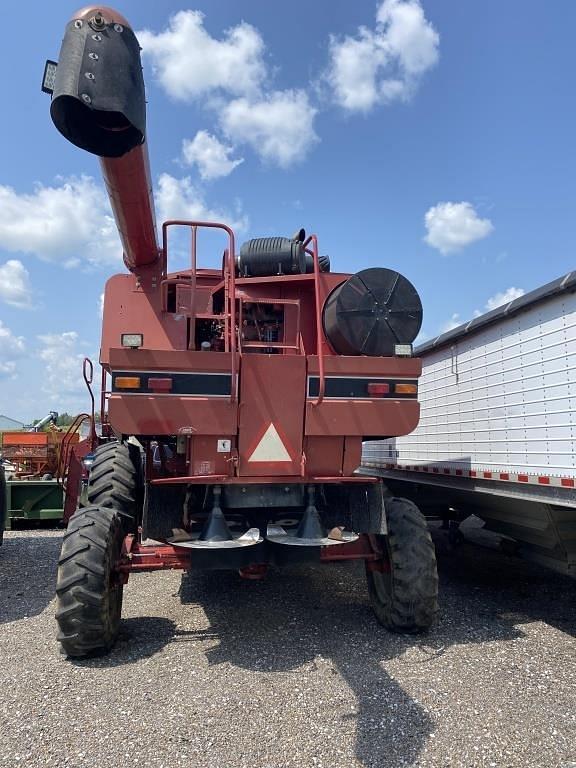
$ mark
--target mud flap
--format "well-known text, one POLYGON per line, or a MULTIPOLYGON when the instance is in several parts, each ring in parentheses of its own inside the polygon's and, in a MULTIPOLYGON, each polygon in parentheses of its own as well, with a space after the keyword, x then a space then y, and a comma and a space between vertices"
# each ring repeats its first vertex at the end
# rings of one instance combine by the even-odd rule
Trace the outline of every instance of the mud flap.
POLYGON ((386 535, 388 531, 386 515, 386 502, 387 490, 382 481, 378 482, 349 488, 349 503, 350 529, 357 533, 386 535))

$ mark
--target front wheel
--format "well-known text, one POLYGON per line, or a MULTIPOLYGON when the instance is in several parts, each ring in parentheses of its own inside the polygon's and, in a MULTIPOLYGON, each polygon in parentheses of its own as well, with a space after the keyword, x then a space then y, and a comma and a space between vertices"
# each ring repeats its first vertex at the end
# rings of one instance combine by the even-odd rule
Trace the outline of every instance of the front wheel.
POLYGON ((90 506, 77 511, 70 519, 63 543, 57 571, 57 603, 56 618, 59 628, 58 638, 63 650, 68 656, 79 657, 104 653, 110 650, 116 639, 120 625, 123 591, 123 585, 115 566, 120 560, 123 538, 123 528, 120 512, 111 508, 90 506))
POLYGON ((423 515, 410 500, 392 497, 385 501, 388 534, 374 536, 382 554, 381 560, 366 564, 369 595, 372 607, 379 622, 392 631, 411 634, 425 631, 435 622, 438 612, 438 578, 434 546, 423 515))
POLYGON ((86 495, 89 505, 113 508, 119 512, 125 532, 135 532, 141 516, 143 493, 143 475, 140 451, 138 447, 130 443, 113 441, 101 445, 96 449, 89 475, 86 495))

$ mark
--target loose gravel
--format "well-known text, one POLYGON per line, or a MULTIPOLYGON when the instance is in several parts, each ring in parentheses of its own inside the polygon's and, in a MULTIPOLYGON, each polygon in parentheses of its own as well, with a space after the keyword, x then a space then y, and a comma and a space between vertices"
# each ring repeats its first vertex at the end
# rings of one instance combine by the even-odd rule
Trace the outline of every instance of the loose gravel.
POLYGON ((426 637, 393 636, 377 625, 369 609, 362 567, 357 563, 275 570, 262 582, 244 582, 234 573, 166 573, 132 576, 125 590, 121 636, 115 650, 107 657, 73 662, 60 655, 55 640, 53 588, 61 531, 7 532, 0 554, 0 765, 117 768, 121 766, 219 768, 348 768, 367 766, 576 768, 576 583, 547 570, 465 544, 456 556, 441 559, 441 621, 426 637))

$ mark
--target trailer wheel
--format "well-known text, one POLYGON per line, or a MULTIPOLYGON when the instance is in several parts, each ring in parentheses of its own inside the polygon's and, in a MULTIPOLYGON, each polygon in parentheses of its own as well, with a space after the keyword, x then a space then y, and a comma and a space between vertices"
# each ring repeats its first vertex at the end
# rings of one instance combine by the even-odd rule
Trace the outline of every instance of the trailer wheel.
POLYGON ((385 501, 388 534, 375 536, 383 554, 383 560, 367 564, 367 577, 369 594, 372 607, 379 622, 392 631, 411 634, 425 631, 435 622, 438 611, 437 597, 438 593, 438 578, 434 546, 424 516, 410 500, 393 497, 385 501))
POLYGON ((58 564, 56 592, 57 596, 56 618, 59 628, 58 639, 67 656, 76 657, 105 653, 113 646, 118 632, 121 616, 123 585, 114 568, 120 557, 124 534, 120 515, 117 510, 91 506, 79 510, 71 517, 64 539, 58 564))
POLYGON ((88 480, 87 495, 88 504, 100 507, 115 508, 122 518, 124 530, 128 532, 135 530, 142 504, 143 489, 141 456, 138 447, 129 443, 115 441, 100 446, 96 449, 88 480))

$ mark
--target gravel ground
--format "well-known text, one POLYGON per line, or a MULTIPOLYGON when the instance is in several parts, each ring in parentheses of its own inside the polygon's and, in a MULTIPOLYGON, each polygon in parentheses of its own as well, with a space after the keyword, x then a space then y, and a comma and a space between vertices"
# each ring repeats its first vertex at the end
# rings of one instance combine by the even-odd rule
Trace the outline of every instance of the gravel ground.
POLYGON ((178 572, 133 576, 125 590, 122 632, 116 649, 106 658, 71 662, 59 654, 55 640, 53 584, 61 531, 8 532, 0 556, 0 766, 151 767, 238 768, 396 766, 523 766, 576 768, 576 583, 543 569, 465 544, 456 557, 441 560, 441 622, 427 637, 391 636, 376 624, 368 605, 362 568, 357 563, 273 571, 264 582, 243 582, 233 573, 183 575, 178 572))

